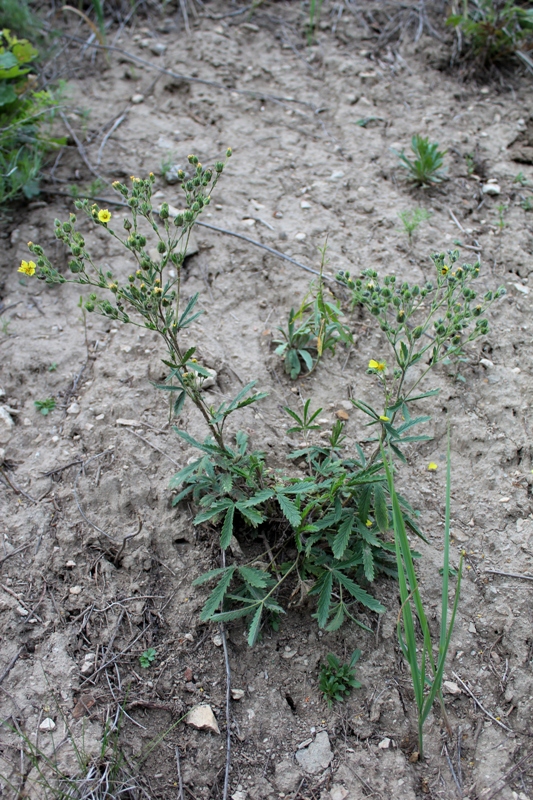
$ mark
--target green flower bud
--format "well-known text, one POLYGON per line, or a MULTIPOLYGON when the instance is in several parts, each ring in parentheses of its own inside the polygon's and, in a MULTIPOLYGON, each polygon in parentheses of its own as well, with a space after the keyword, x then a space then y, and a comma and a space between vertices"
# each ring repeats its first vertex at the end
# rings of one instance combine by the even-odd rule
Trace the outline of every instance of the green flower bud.
POLYGON ((422 326, 418 326, 413 330, 412 335, 412 336, 414 340, 418 340, 421 336, 423 332, 423 330, 422 326))
POLYGON ((160 210, 159 215, 162 220, 167 220, 169 216, 169 208, 168 203, 163 203, 160 210))
POLYGON ((200 205, 198 202, 194 202, 192 206, 191 205, 191 210, 196 213, 199 211, 200 211, 200 205))
POLYGON ((79 246, 75 245, 74 244, 71 248, 71 251, 73 255, 77 257, 81 255, 82 251, 82 250, 79 246))
POLYGON ((137 208, 139 204, 137 199, 134 197, 133 197, 128 200, 128 205, 132 208, 137 208))
POLYGON ((160 241, 157 246, 158 253, 163 254, 165 253, 167 248, 166 247, 165 243, 160 241))
POLYGON ((187 222, 192 222, 194 218, 194 215, 192 211, 188 210, 186 210, 184 214, 185 220, 187 222))
POLYGON ((228 148, 226 151, 226 155, 228 159, 229 158, 232 156, 232 148, 228 148))
POLYGON ((78 200, 76 200, 74 204, 77 209, 79 210, 83 209, 84 205, 84 204, 82 201, 78 200))
POLYGON ((123 226, 126 231, 130 231, 132 229, 132 225, 130 221, 126 218, 123 222, 123 226))
POLYGON ((402 323, 404 322, 405 318, 405 313, 403 309, 402 309, 398 311, 397 318, 397 322, 402 323))
POLYGON ((73 260, 69 262, 69 269, 74 273, 79 273, 83 270, 83 266, 80 262, 76 260, 73 260))
POLYGON ((183 215, 182 214, 178 214, 175 218, 174 220, 174 224, 176 227, 180 227, 183 225, 184 219, 183 215))
POLYGON ((218 174, 222 173, 224 168, 224 164, 221 162, 216 162, 215 166, 215 170, 218 174))

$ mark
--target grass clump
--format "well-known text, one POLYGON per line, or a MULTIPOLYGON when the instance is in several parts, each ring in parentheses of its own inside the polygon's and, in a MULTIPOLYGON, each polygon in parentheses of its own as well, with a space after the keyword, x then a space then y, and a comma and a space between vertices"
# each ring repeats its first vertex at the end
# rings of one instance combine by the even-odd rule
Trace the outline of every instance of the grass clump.
POLYGON ((438 143, 431 143, 428 137, 424 137, 416 133, 412 138, 411 143, 411 149, 414 155, 414 159, 405 155, 404 151, 398 152, 394 151, 400 160, 400 165, 407 170, 409 180, 420 186, 428 186, 440 183, 445 179, 446 168, 443 168, 444 158, 446 151, 440 151, 438 143))
POLYGON ((397 214, 403 225, 403 230, 407 234, 410 245, 412 242, 413 234, 416 232, 422 222, 428 221, 432 215, 428 210, 421 208, 416 208, 412 210, 405 210, 397 214))
POLYGON ((479 67, 485 67, 513 56, 520 58, 527 67, 533 71, 533 62, 526 51, 530 50, 533 43, 533 8, 518 4, 512 0, 463 0, 448 18, 447 23, 463 36, 467 46, 466 55, 474 60, 479 67))

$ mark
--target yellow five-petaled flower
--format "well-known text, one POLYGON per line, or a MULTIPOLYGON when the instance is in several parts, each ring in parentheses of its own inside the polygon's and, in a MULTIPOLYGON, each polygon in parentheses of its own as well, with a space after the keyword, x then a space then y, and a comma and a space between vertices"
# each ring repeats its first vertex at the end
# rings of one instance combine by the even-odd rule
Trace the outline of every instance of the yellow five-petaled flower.
POLYGON ((435 471, 438 469, 438 465, 434 462, 430 462, 427 467, 429 471, 435 471))
POLYGON ((379 372, 383 372, 385 370, 386 366, 386 362, 379 362, 375 360, 371 359, 369 362, 368 367, 370 369, 375 370, 379 372))
POLYGON ((18 270, 18 272, 31 276, 35 275, 36 269, 36 264, 32 261, 28 261, 22 260, 21 264, 18 270))
POLYGON ((386 422, 390 421, 390 418, 388 416, 384 415, 380 415, 379 419, 384 422, 386 422))
POLYGON ((98 211, 98 219, 101 223, 106 224, 110 221, 112 216, 108 209, 102 209, 98 211))

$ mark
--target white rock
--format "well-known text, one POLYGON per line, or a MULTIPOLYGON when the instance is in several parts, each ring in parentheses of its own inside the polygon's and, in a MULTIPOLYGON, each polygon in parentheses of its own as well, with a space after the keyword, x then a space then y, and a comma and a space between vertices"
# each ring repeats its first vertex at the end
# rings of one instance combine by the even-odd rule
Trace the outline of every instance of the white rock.
POLYGON ((305 200, 300 203, 302 209, 308 209, 312 208, 312 204, 305 200))
POLYGON ((387 737, 385 737, 380 743, 379 741, 378 748, 381 749, 387 749, 389 748, 391 743, 391 739, 387 737))
POLYGON ((242 791, 238 790, 232 795, 231 796, 232 800, 246 800, 248 794, 246 791, 242 791))
POLYGON ((5 450, 4 448, 0 448, 0 466, 4 463, 5 457, 5 450))
POLYGON ((4 406, 0 406, 0 445, 8 443, 14 430, 15 424, 12 418, 7 410, 4 406))
POLYGON ((23 607, 22 606, 18 606, 17 609, 17 611, 19 615, 24 617, 29 615, 29 611, 23 607))
POLYGON ((198 705, 189 712, 186 718, 186 723, 192 727, 201 730, 207 730, 219 735, 220 731, 214 713, 209 705, 198 705))
POLYGON ((334 784, 330 789, 330 796, 331 800, 346 800, 349 794, 348 790, 343 787, 342 785, 338 784, 334 784))
POLYGON ((490 360, 485 358, 481 358, 479 363, 484 367, 487 369, 490 369, 494 367, 494 363, 490 360))
POLYGON ((69 591, 71 595, 77 596, 78 595, 83 591, 83 587, 78 585, 76 586, 70 587, 69 591))
POLYGON ((39 731, 45 731, 50 732, 56 730, 56 725, 53 719, 49 718, 45 718, 39 725, 39 731))
POLYGON ((306 234, 302 232, 298 232, 300 233, 295 234, 294 239, 298 241, 304 241, 306 238, 306 234))
POLYGON ((216 647, 221 647, 223 642, 222 643, 222 638, 219 634, 215 634, 212 639, 213 643, 216 647))
POLYGON ((140 94, 136 94, 131 97, 131 102, 134 104, 140 104, 145 100, 144 95, 140 94))
POLYGON ((344 172, 339 170, 340 171, 335 171, 331 174, 330 179, 331 180, 338 180, 344 177, 344 172))
POLYGON ((73 415, 77 415, 80 411, 80 407, 78 403, 74 401, 67 409, 67 413, 73 415))
POLYGON ((86 661, 85 661, 81 667, 81 674, 84 676, 88 676, 92 674, 94 670, 94 663, 86 661))
POLYGON ((529 289, 528 287, 518 283, 514 283, 513 285, 516 290, 524 294, 529 294, 529 289))
POLYGON ((166 51, 166 45, 160 42, 158 42, 150 44, 150 50, 154 55, 159 56, 163 55, 166 51))
POLYGON ((487 183, 482 186, 482 192, 487 195, 494 196, 500 195, 501 189, 499 185, 495 183, 487 183))
POLYGON ((84 660, 87 662, 94 662, 96 658, 96 654, 90 652, 85 655, 84 660))
POLYGON ((461 690, 459 686, 455 682, 449 681, 443 681, 443 687, 445 692, 452 695, 457 695, 461 694, 461 690))
POLYGON ((116 419, 116 424, 120 426, 129 427, 140 427, 143 425, 139 421, 121 418, 116 419))
POLYGON ((215 385, 217 378, 217 373, 215 370, 205 367, 203 368, 209 373, 209 377, 199 376, 200 387, 202 390, 207 389, 215 385))
POLYGON ((243 224, 249 227, 253 227, 254 226, 256 222, 255 219, 250 218, 246 218, 242 220, 243 224))
POLYGON ((77 566, 76 562, 74 560, 70 560, 66 562, 65 566, 68 568, 73 568, 77 566))
POLYGON ((95 417, 96 422, 97 421, 100 421, 104 419, 105 418, 105 414, 103 413, 100 414, 95 417))
POLYGON ((245 693, 245 691, 241 689, 231 688, 231 693, 232 699, 236 701, 240 700, 244 697, 245 693))
POLYGON ((316 774, 326 769, 333 759, 333 752, 332 752, 328 735, 326 731, 321 731, 316 736, 315 740, 305 749, 297 751, 295 757, 300 766, 308 772, 312 774, 316 774))

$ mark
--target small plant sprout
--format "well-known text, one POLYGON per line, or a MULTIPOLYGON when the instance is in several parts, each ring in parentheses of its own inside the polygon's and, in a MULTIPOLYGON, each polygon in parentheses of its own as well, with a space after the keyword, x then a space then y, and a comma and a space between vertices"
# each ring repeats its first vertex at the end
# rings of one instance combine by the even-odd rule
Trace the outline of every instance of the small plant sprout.
POLYGON ((531 197, 527 197, 521 202, 521 206, 524 211, 528 212, 533 210, 533 200, 531 197))
POLYGON ((399 152, 393 150, 399 158, 401 166, 407 170, 409 179, 419 186, 428 186, 440 183, 445 179, 446 168, 443 168, 444 158, 446 151, 440 151, 438 143, 431 143, 428 137, 424 137, 416 133, 412 138, 411 143, 411 149, 415 157, 414 159, 405 155, 403 150, 399 152))
POLYGON ((319 681, 319 688, 330 708, 334 702, 342 702, 351 693, 352 689, 361 688, 361 683, 355 679, 355 665, 361 654, 361 650, 355 650, 349 662, 347 663, 341 663, 337 657, 331 653, 328 653, 326 663, 321 666, 319 681))
POLYGON ((525 187, 530 185, 530 183, 521 170, 515 177, 513 181, 513 183, 517 183, 521 186, 525 187))
POLYGON ((466 55, 472 58, 479 67, 486 67, 492 63, 516 56, 525 64, 528 69, 533 70, 533 63, 527 54, 533 35, 533 9, 512 0, 463 0, 460 13, 452 13, 447 20, 447 24, 453 26, 462 36, 459 40, 460 45, 463 40, 467 47, 466 55))
POLYGON ((501 203, 497 207, 498 218, 497 225, 498 229, 500 233, 503 231, 506 226, 505 215, 508 210, 508 205, 501 203))
POLYGON ((47 416, 50 412, 54 410, 56 406, 56 401, 53 397, 42 400, 38 400, 34 401, 34 404, 37 409, 43 416, 47 416))
POLYGON ((417 208, 413 210, 407 210, 397 213, 403 225, 403 231, 407 234, 410 245, 412 242, 412 237, 422 222, 424 222, 430 219, 432 215, 430 211, 422 208, 417 208))
POLYGON ((151 667, 157 656, 157 651, 153 648, 148 648, 139 656, 139 660, 140 666, 144 669, 151 667))

